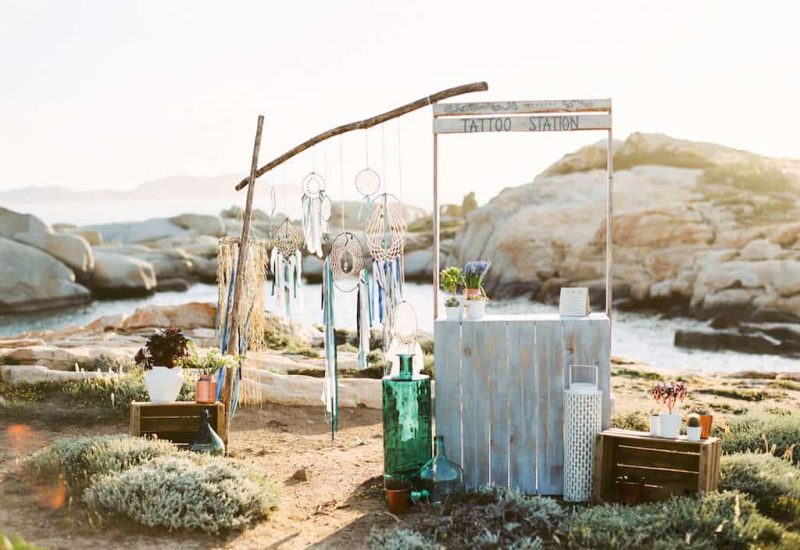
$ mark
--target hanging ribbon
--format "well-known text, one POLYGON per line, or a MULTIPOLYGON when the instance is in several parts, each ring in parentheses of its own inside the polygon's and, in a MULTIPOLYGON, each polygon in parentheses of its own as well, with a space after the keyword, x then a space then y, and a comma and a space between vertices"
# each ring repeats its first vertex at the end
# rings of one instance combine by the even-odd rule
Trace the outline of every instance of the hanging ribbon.
POLYGON ((372 323, 370 281, 369 270, 363 269, 360 274, 357 295, 357 328, 359 345, 358 358, 359 368, 363 370, 367 368, 368 364, 368 357, 370 350, 370 332, 372 323))
POLYGON ((325 379, 321 398, 326 407, 326 411, 331 427, 331 435, 333 440, 338 430, 338 375, 334 312, 334 286, 330 258, 324 260, 323 269, 322 294, 325 356, 325 379))
POLYGON ((276 248, 272 250, 270 260, 270 269, 273 274, 272 295, 276 297, 276 302, 279 310, 284 310, 286 317, 291 317, 292 313, 292 302, 300 298, 301 294, 302 272, 302 253, 298 250, 293 253, 289 258, 285 258, 280 250, 276 248))

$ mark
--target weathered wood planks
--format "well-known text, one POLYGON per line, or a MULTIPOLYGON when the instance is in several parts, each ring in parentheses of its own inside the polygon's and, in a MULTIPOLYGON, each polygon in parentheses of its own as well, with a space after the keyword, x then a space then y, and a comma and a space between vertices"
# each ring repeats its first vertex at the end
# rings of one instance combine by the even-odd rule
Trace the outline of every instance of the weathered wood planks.
POLYGON ((557 315, 490 316, 480 321, 437 321, 435 331, 436 377, 436 434, 444 435, 450 457, 463 466, 467 488, 487 483, 517 488, 529 493, 563 494, 563 393, 567 383, 567 367, 571 364, 598 365, 600 387, 604 395, 603 425, 610 423, 610 320, 603 314, 593 314, 584 318, 561 318, 557 315))
POLYGON ((435 118, 433 122, 433 134, 509 132, 563 132, 597 130, 608 130, 611 126, 611 116, 606 114, 575 114, 573 115, 550 115, 475 117, 453 118, 435 118))

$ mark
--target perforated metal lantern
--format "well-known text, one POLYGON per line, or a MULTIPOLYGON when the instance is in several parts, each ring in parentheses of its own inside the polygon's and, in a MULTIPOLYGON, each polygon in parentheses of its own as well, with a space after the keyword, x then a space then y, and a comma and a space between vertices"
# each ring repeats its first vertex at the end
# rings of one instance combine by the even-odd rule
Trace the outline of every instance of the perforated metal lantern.
POLYGON ((596 435, 601 431, 602 413, 602 392, 598 387, 598 367, 594 365, 570 365, 569 370, 569 388, 565 390, 564 401, 565 406, 564 415, 564 500, 574 502, 588 501, 591 495, 596 435), (594 383, 573 382, 573 371, 578 368, 590 370, 594 375, 594 383))

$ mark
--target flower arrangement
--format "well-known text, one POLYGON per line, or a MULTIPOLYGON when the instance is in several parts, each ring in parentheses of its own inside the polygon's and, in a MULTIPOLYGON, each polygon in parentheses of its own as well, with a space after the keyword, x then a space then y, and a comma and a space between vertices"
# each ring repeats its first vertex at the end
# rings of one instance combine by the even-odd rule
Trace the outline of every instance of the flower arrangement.
POLYGON ((676 403, 683 400, 687 393, 687 386, 685 382, 679 381, 671 381, 659 383, 652 387, 650 391, 651 395, 655 401, 666 406, 670 415, 673 414, 673 409, 676 403))
POLYGON ((148 339, 144 347, 139 350, 135 357, 135 363, 147 371, 154 366, 163 366, 169 368, 180 367, 182 359, 186 358, 189 354, 188 347, 188 341, 182 333, 181 329, 177 328, 170 328, 166 329, 159 329, 148 339))
POLYGON ((473 295, 478 294, 482 297, 485 296, 484 287, 484 278, 486 273, 491 266, 491 262, 483 260, 471 261, 465 265, 463 274, 465 289, 473 291, 477 290, 480 292, 468 292, 467 295, 473 295))
POLYGON ((440 272, 440 285, 443 290, 452 294, 445 302, 445 307, 458 307, 460 304, 456 296, 459 286, 464 285, 464 278, 461 268, 454 266, 452 266, 440 272))

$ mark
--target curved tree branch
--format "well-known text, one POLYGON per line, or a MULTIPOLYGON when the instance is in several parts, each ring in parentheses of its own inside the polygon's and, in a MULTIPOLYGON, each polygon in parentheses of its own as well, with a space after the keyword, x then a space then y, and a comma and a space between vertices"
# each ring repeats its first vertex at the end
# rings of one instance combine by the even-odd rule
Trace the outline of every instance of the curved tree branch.
MULTIPOLYGON (((255 174, 255 178, 259 177, 280 165, 303 151, 319 143, 335 136, 355 130, 366 129, 445 99, 468 93, 488 90, 488 84, 484 82, 477 82, 446 89, 371 118, 343 125, 324 132, 296 146, 258 169, 255 174)), ((249 184, 251 178, 245 178, 236 185, 236 190, 241 190, 249 184)))

